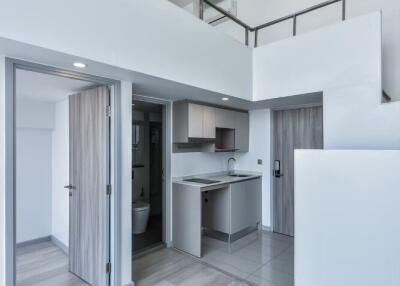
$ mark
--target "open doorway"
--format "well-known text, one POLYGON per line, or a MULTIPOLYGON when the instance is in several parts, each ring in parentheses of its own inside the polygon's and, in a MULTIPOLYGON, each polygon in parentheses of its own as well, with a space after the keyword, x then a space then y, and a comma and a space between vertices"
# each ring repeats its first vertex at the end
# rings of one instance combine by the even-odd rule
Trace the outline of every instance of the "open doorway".
POLYGON ((135 255, 159 245, 163 244, 163 213, 164 173, 164 141, 163 120, 164 116, 163 105, 142 101, 134 100, 132 107, 133 111, 132 134, 132 160, 133 164, 132 169, 132 196, 133 200, 132 215, 132 242, 133 254, 135 255))
POLYGON ((61 71, 48 67, 10 60, 8 72, 13 88, 8 94, 14 104, 7 106, 13 110, 15 119, 13 143, 16 147, 11 150, 15 157, 14 162, 9 162, 16 168, 10 175, 15 183, 7 186, 7 226, 10 236, 7 237, 7 285, 110 285, 110 269, 111 256, 110 235, 111 203, 111 123, 111 101, 113 86, 116 82, 77 73, 61 71))

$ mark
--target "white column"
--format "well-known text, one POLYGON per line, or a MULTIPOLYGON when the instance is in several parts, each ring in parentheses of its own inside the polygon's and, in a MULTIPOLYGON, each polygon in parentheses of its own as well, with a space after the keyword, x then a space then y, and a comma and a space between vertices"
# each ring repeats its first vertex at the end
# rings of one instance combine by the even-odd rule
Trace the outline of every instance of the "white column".
POLYGON ((4 286, 5 284, 5 226, 5 140, 5 117, 4 119, 5 111, 4 107, 5 103, 5 57, 0 54, 0 286, 4 286))
POLYGON ((132 204, 132 137, 132 82, 123 81, 121 84, 121 104, 120 108, 121 128, 120 132, 121 150, 121 201, 120 205, 121 207, 121 260, 120 264, 121 270, 121 285, 131 285, 132 281, 132 224, 131 220, 132 204))

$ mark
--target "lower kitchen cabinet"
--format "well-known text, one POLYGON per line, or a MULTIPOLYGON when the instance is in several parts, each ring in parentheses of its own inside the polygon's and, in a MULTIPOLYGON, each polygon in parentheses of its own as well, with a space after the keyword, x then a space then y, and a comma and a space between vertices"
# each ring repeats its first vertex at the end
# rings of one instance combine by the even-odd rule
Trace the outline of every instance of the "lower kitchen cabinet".
POLYGON ((231 184, 227 187, 203 192, 202 197, 202 221, 203 227, 212 230, 221 232, 232 235, 249 227, 254 227, 261 222, 262 211, 261 208, 261 198, 262 194, 261 187, 261 178, 249 180, 231 184))

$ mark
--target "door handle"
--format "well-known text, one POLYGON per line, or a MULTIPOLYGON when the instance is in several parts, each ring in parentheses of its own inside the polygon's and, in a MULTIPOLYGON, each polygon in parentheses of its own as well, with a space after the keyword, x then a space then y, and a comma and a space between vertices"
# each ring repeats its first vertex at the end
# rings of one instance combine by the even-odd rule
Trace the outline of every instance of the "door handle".
POLYGON ((65 186, 64 187, 64 188, 68 189, 72 190, 70 189, 75 189, 75 187, 70 184, 65 186))
POLYGON ((72 190, 76 188, 70 184, 65 186, 64 187, 64 188, 69 189, 69 196, 72 197, 72 190))

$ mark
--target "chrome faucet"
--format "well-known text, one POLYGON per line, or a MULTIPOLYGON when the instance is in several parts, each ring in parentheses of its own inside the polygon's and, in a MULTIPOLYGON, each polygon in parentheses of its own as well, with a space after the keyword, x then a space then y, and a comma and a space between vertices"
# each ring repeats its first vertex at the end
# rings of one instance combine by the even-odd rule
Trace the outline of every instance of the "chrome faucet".
POLYGON ((233 157, 232 157, 228 159, 228 172, 231 173, 230 165, 230 161, 233 160, 236 164, 237 160, 233 157))

